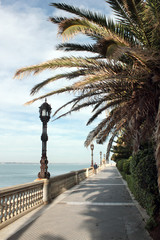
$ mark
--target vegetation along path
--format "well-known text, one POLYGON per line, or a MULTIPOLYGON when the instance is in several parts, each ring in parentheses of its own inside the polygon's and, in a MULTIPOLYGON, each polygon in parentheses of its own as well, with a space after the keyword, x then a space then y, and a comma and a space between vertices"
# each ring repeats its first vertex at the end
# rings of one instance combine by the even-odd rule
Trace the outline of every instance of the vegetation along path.
POLYGON ((36 239, 40 240, 42 239, 49 240, 47 239, 66 240, 108 240, 148 240, 150 238, 144 227, 144 223, 140 214, 125 185, 115 166, 110 166, 99 173, 84 181, 79 185, 66 192, 59 197, 59 201, 53 202, 38 218, 31 222, 12 236, 7 239, 11 240, 18 239, 29 240, 36 239))

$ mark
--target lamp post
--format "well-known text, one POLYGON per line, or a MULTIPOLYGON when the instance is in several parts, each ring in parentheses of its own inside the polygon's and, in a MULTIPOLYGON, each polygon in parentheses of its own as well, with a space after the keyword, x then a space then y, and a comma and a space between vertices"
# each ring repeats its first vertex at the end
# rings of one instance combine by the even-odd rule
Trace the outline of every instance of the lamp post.
POLYGON ((91 167, 93 167, 93 156, 94 144, 92 144, 90 145, 91 151, 91 167))
POLYGON ((40 119, 41 120, 43 125, 42 126, 42 133, 41 137, 42 145, 42 154, 40 164, 41 162, 41 170, 38 174, 38 178, 44 178, 48 179, 50 178, 50 174, 47 170, 48 168, 47 164, 48 164, 47 156, 46 151, 47 153, 47 143, 48 139, 47 130, 47 122, 48 122, 50 118, 51 110, 52 109, 50 105, 48 104, 46 99, 45 98, 45 102, 39 107, 40 119))
POLYGON ((107 163, 106 162, 106 155, 104 153, 103 164, 107 163))
POLYGON ((100 167, 102 164, 102 152, 100 150, 100 167))

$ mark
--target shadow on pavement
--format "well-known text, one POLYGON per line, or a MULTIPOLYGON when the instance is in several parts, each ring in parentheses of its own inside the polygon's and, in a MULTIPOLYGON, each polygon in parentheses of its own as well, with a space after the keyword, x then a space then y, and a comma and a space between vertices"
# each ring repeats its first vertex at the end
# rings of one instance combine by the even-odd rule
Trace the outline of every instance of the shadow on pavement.
POLYGON ((43 234, 45 235, 41 235, 39 239, 40 240, 66 240, 64 238, 51 234, 43 234))

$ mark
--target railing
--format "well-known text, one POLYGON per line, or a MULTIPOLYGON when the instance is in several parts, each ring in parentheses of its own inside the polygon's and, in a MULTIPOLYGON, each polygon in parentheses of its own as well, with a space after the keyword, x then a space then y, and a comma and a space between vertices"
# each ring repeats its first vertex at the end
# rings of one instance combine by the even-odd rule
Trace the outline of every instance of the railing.
POLYGON ((5 226, 12 222, 13 218, 15 221, 21 214, 21 216, 41 205, 43 204, 43 180, 40 181, 35 183, 36 182, 25 184, 17 185, 12 187, 4 188, 0 191, 0 229, 5 226))
POLYGON ((77 184, 93 174, 93 168, 83 169, 78 171, 74 171, 69 173, 58 176, 53 177, 48 180, 47 179, 43 180, 39 180, 35 182, 13 186, 14 187, 2 188, 0 191, 0 229, 1 229, 14 221, 30 211, 44 204, 48 204, 51 200, 63 192, 77 184))

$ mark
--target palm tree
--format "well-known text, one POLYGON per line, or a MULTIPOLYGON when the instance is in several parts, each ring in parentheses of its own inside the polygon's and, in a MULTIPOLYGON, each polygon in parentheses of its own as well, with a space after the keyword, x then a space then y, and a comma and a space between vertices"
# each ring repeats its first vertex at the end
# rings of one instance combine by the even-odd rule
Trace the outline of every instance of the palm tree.
POLYGON ((113 10, 117 18, 116 22, 106 18, 104 15, 81 9, 65 4, 51 3, 52 6, 76 15, 77 16, 68 18, 62 17, 50 18, 51 22, 57 24, 59 28, 58 32, 65 40, 71 38, 80 33, 86 35, 95 42, 91 44, 66 43, 60 44, 56 48, 69 52, 76 51, 88 52, 93 54, 86 57, 78 56, 80 57, 63 57, 39 64, 20 69, 16 72, 15 77, 21 77, 25 74, 32 73, 37 74, 47 69, 70 68, 69 72, 56 75, 36 85, 31 91, 32 95, 38 92, 42 87, 59 79, 65 78, 69 80, 76 79, 76 82, 70 84, 66 87, 47 93, 44 95, 33 99, 30 103, 42 98, 56 94, 67 92, 76 94, 76 96, 56 111, 54 115, 67 106, 71 105, 70 111, 64 113, 56 118, 64 116, 67 114, 89 106, 93 106, 93 114, 87 124, 92 122, 103 112, 107 110, 109 112, 103 120, 89 134, 85 142, 86 147, 96 138, 98 143, 104 143, 109 136, 110 138, 107 151, 109 152, 115 137, 123 128, 132 141, 133 147, 133 152, 137 151, 141 142, 154 136, 156 141, 156 155, 158 174, 158 182, 160 190, 160 109, 159 105, 160 89, 160 58, 159 54, 160 48, 160 0, 107 0, 107 2, 113 10))

